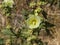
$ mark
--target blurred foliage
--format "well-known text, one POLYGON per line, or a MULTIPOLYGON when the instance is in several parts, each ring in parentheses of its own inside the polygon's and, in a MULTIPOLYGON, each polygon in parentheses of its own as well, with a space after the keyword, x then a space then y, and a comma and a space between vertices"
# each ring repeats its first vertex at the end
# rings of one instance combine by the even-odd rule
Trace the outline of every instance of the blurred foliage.
POLYGON ((2 38, 0 38, 0 45, 4 45, 4 39, 2 38))
MULTIPOLYGON (((42 7, 43 6, 47 4, 47 3, 51 3, 53 5, 52 3, 56 4, 54 2, 54 0, 47 0, 49 1, 45 0, 36 0, 30 1, 29 6, 28 4, 29 9, 25 9, 23 8, 21 12, 22 15, 18 14, 16 14, 16 13, 12 15, 12 13, 14 6, 14 1, 13 0, 9 1, 10 0, 5 0, 2 2, 2 3, 0 7, 1 7, 3 16, 5 16, 6 20, 6 25, 1 31, 2 34, 10 36, 10 41, 8 41, 12 43, 10 44, 13 45, 13 41, 14 42, 12 38, 12 36, 15 36, 16 40, 15 41, 15 45, 18 45, 19 38, 20 38, 21 42, 19 42, 20 44, 19 45, 44 45, 43 41, 42 41, 38 38, 39 34, 42 29, 46 29, 44 30, 48 33, 50 33, 48 29, 49 28, 54 26, 54 25, 49 23, 46 16, 47 15, 44 11, 42 7), (8 2, 3 2, 6 1, 8 2), (22 18, 23 18, 23 19, 22 20, 22 18)), ((0 39, 0 43, 2 44, 3 43, 3 39, 0 39)), ((28 2, 27 1, 27 3, 28 3, 28 2)))

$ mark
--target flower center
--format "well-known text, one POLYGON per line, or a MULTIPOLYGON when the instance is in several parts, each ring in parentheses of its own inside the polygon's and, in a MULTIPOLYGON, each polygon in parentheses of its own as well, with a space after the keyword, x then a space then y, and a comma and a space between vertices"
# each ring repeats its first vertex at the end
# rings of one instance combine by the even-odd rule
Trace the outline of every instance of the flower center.
POLYGON ((32 24, 35 25, 36 25, 36 20, 32 20, 32 24))

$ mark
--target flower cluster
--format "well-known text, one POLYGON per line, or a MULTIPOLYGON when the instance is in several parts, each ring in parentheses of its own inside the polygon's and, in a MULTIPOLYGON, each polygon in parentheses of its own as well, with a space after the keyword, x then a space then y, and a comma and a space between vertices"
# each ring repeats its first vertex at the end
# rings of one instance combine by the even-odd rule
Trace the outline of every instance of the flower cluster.
POLYGON ((12 0, 4 0, 3 2, 3 6, 12 8, 14 3, 14 1, 12 0))
POLYGON ((13 7, 14 3, 14 1, 12 0, 3 0, 2 5, 1 3, 0 7, 2 10, 2 14, 7 16, 11 15, 11 11, 13 7))

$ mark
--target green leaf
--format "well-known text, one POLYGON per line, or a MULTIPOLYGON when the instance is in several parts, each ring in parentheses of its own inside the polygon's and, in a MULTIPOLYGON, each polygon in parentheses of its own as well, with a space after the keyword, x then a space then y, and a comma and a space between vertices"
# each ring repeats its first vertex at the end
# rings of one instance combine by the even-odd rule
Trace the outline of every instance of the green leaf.
POLYGON ((28 10, 22 9, 21 13, 24 15, 25 15, 29 12, 26 11, 28 10))
POLYGON ((4 44, 4 41, 1 37, 0 40, 0 45, 4 44))
POLYGON ((2 33, 6 35, 13 35, 13 33, 9 30, 11 29, 6 29, 2 30, 2 33))
POLYGON ((23 30, 25 31, 21 31, 21 36, 25 38, 26 38, 32 35, 32 30, 23 30))

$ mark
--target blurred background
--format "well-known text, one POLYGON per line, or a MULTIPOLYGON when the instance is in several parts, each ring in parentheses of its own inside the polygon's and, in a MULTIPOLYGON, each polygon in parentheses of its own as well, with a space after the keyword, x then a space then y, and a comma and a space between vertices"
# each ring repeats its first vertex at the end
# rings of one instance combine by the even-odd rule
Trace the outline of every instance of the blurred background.
MULTIPOLYGON (((42 32, 40 33, 39 38, 43 41, 43 43, 45 43, 44 45, 60 45, 60 0, 41 0, 41 1, 44 1, 48 3, 41 7, 43 8, 44 12, 43 13, 46 14, 45 18, 46 17, 49 23, 54 24, 55 26, 48 29, 50 30, 51 35, 47 35, 45 30, 41 30, 40 32, 42 32), (53 31, 51 32, 51 31, 53 31)), ((11 22, 12 24, 11 24, 13 28, 16 27, 15 34, 20 27, 20 26, 22 26, 24 23, 22 23, 25 20, 23 19, 22 13, 21 13, 22 9, 26 9, 27 10, 30 9, 28 5, 29 5, 29 3, 30 1, 35 1, 35 0, 14 0, 15 4, 14 6, 16 7, 13 10, 12 13, 13 15, 15 15, 15 17, 14 16, 11 16, 14 17, 14 18, 11 19, 11 22), (19 23, 18 22, 15 23, 15 20, 21 20, 22 22, 20 22, 21 25, 19 25, 19 23), (16 25, 15 25, 16 24, 16 25)), ((6 21, 7 19, 6 19, 7 18, 2 15, 2 13, 1 13, 1 9, 0 9, 0 45, 17 45, 16 42, 17 41, 18 45, 22 45, 20 44, 21 42, 20 38, 17 39, 15 36, 12 36, 12 34, 11 35, 9 34, 9 35, 5 35, 1 32, 2 28, 4 28, 6 26, 6 21), (11 41, 11 40, 13 40, 11 41), (12 44, 12 43, 14 43, 12 44), (18 41, 17 40, 18 40, 18 41)), ((3 0, 0 0, 0 5, 3 0)), ((6 34, 11 33, 8 31, 8 33, 6 34)), ((39 0, 38 0, 39 1, 39 0)), ((48 24, 47 24, 48 25, 48 24)))

